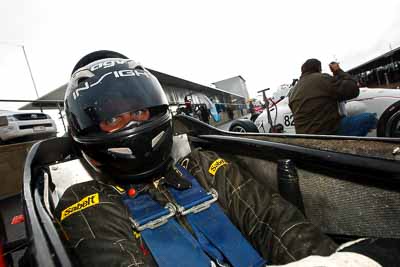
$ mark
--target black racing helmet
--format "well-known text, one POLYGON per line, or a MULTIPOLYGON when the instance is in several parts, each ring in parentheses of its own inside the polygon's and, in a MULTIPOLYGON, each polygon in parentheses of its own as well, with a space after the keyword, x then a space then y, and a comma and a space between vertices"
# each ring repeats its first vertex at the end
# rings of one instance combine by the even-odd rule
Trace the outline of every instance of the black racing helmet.
POLYGON ((65 96, 65 110, 69 126, 70 134, 82 152, 85 158, 95 170, 113 178, 133 182, 161 174, 169 164, 172 145, 172 124, 166 96, 159 82, 151 73, 138 63, 118 53, 111 51, 96 51, 82 58, 74 68, 65 96))

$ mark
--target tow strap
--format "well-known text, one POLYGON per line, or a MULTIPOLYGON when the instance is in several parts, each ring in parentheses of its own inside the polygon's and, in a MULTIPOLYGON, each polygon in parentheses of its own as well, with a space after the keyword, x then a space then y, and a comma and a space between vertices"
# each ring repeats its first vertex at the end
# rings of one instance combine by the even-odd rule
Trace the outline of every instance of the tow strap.
POLYGON ((126 195, 122 199, 132 215, 132 221, 135 229, 140 232, 142 237, 158 265, 163 267, 182 266, 210 266, 212 260, 221 266, 231 266, 235 267, 244 266, 265 266, 265 261, 240 233, 216 202, 218 198, 217 192, 212 189, 207 193, 193 176, 184 168, 177 163, 176 167, 184 177, 192 183, 192 187, 185 190, 179 190, 169 187, 169 191, 175 199, 176 203, 169 203, 163 207, 147 193, 143 193, 131 198, 126 195), (193 230, 195 237, 191 234, 176 221, 175 216, 186 216, 188 222, 193 230))

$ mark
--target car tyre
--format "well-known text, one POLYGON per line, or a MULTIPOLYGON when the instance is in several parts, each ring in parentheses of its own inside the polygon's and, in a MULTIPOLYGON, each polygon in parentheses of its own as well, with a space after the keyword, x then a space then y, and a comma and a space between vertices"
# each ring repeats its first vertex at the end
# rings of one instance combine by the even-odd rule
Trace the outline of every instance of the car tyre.
POLYGON ((252 122, 256 122, 255 121, 259 116, 261 113, 255 113, 251 115, 250 119, 252 122))
POLYGON ((400 137, 400 101, 398 101, 387 108, 382 114, 378 122, 377 131, 377 136, 380 137, 400 137))
POLYGON ((259 132, 257 127, 251 120, 245 119, 240 119, 232 122, 229 128, 229 131, 234 132, 239 132, 243 133, 250 132, 258 133, 259 132))

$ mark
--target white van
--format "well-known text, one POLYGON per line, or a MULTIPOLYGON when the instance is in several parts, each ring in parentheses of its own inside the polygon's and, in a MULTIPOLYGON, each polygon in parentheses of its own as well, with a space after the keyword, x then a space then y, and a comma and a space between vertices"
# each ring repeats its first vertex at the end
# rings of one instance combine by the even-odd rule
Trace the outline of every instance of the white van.
POLYGON ((43 113, 24 113, 4 110, 0 110, 0 143, 14 139, 18 138, 27 137, 34 139, 53 137, 55 137, 57 132, 57 128, 55 123, 53 119, 48 115, 43 113))

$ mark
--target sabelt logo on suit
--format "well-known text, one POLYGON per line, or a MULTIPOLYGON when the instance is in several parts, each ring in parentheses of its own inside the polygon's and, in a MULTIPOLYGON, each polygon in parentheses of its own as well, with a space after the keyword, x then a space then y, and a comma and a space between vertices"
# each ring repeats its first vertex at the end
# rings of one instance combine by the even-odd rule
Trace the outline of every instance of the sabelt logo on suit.
POLYGON ((210 165, 208 172, 209 171, 210 174, 215 175, 218 169, 222 166, 226 165, 227 163, 224 159, 220 158, 216 160, 210 165))
POLYGON ((83 198, 78 202, 70 206, 62 211, 61 216, 61 221, 73 214, 79 211, 81 211, 89 207, 99 204, 99 194, 97 193, 90 195, 83 198))

